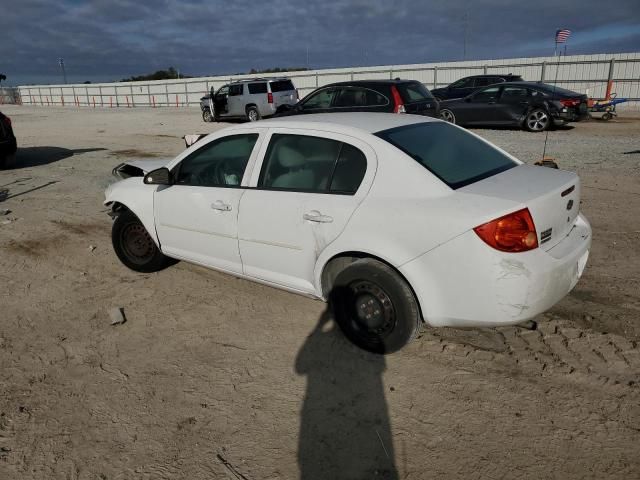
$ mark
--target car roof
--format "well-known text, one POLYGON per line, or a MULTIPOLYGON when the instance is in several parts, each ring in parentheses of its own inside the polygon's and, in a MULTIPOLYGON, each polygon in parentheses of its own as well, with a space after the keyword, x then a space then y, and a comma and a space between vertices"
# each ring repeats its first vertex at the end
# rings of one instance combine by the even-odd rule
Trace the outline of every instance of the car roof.
POLYGON ((464 77, 465 78, 483 78, 490 77, 488 78, 495 77, 520 77, 520 75, 518 74, 509 73, 507 74, 483 74, 475 75, 464 77))
POLYGON ((365 80, 358 80, 338 82, 333 83, 325 85, 319 88, 335 86, 365 85, 368 84, 389 84, 412 83, 418 82, 417 80, 403 79, 369 79, 365 80))
MULTIPOLYGON (((271 118, 260 121, 257 126, 263 125, 273 128, 281 127, 286 128, 306 127, 312 129, 324 129, 335 130, 336 126, 368 133, 374 133, 393 128, 425 122, 440 122, 442 121, 428 116, 404 114, 363 112, 343 112, 341 113, 323 113, 271 118)), ((257 124, 249 123, 238 126, 238 128, 252 128, 257 124)))
POLYGON ((288 77, 272 77, 268 78, 259 77, 255 78, 235 80, 229 83, 230 84, 247 82, 266 81, 273 81, 290 80, 290 78, 288 77))

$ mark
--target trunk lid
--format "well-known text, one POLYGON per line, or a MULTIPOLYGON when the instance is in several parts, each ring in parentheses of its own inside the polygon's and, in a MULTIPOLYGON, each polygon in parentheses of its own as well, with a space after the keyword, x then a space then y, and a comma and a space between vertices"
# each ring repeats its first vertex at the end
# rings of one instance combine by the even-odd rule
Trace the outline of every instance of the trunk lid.
POLYGON ((291 80, 276 80, 269 83, 273 99, 273 104, 275 109, 280 106, 285 105, 293 105, 297 103, 297 93, 291 80))
POLYGON ((570 231, 579 212, 580 202, 580 184, 579 177, 572 172, 537 166, 521 165, 462 188, 457 191, 467 193, 504 199, 520 203, 528 208, 533 218, 540 248, 548 250, 562 240, 570 231))

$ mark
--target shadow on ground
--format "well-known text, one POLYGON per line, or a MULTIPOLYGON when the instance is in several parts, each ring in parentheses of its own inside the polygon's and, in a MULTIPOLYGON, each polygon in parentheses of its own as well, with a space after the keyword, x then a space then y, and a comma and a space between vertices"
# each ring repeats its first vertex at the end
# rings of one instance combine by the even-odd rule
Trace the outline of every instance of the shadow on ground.
POLYGON ((12 169, 28 168, 53 163, 68 158, 72 156, 90 152, 106 150, 105 148, 97 148, 69 149, 60 147, 46 146, 40 146, 38 147, 32 147, 18 148, 16 156, 16 161, 12 169))
POLYGON ((382 377, 385 367, 385 356, 368 353, 348 343, 333 320, 330 311, 325 311, 314 330, 307 338, 296 359, 296 372, 307 377, 306 393, 302 409, 299 439, 298 459, 302 480, 323 479, 367 479, 394 480, 398 478, 389 418, 382 377))

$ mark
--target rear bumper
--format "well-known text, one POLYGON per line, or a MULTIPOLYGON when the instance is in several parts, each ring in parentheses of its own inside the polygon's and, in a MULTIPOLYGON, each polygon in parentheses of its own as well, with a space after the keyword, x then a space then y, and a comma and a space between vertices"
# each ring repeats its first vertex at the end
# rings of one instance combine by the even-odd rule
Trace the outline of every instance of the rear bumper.
POLYGON ((425 321, 431 326, 474 326, 486 327, 517 324, 530 319, 552 307, 574 288, 585 268, 591 243, 591 227, 583 216, 579 214, 571 231, 563 240, 547 251, 540 248, 527 252, 512 254, 500 252, 487 246, 472 230, 401 266, 400 270, 407 278, 416 292, 425 321))
POLYGON ((564 111, 555 112, 557 113, 553 117, 554 123, 558 124, 562 124, 570 122, 578 122, 587 119, 589 115, 588 111, 582 112, 567 109, 563 109, 564 111))

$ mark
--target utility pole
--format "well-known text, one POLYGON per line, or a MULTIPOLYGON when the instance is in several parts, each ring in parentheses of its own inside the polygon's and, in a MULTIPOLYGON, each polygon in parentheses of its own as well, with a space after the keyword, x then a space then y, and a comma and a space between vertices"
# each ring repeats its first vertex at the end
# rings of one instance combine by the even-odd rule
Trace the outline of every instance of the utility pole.
POLYGON ((58 62, 62 70, 64 81, 65 84, 67 84, 67 80, 65 68, 64 61, 64 59, 59 57, 58 62))

